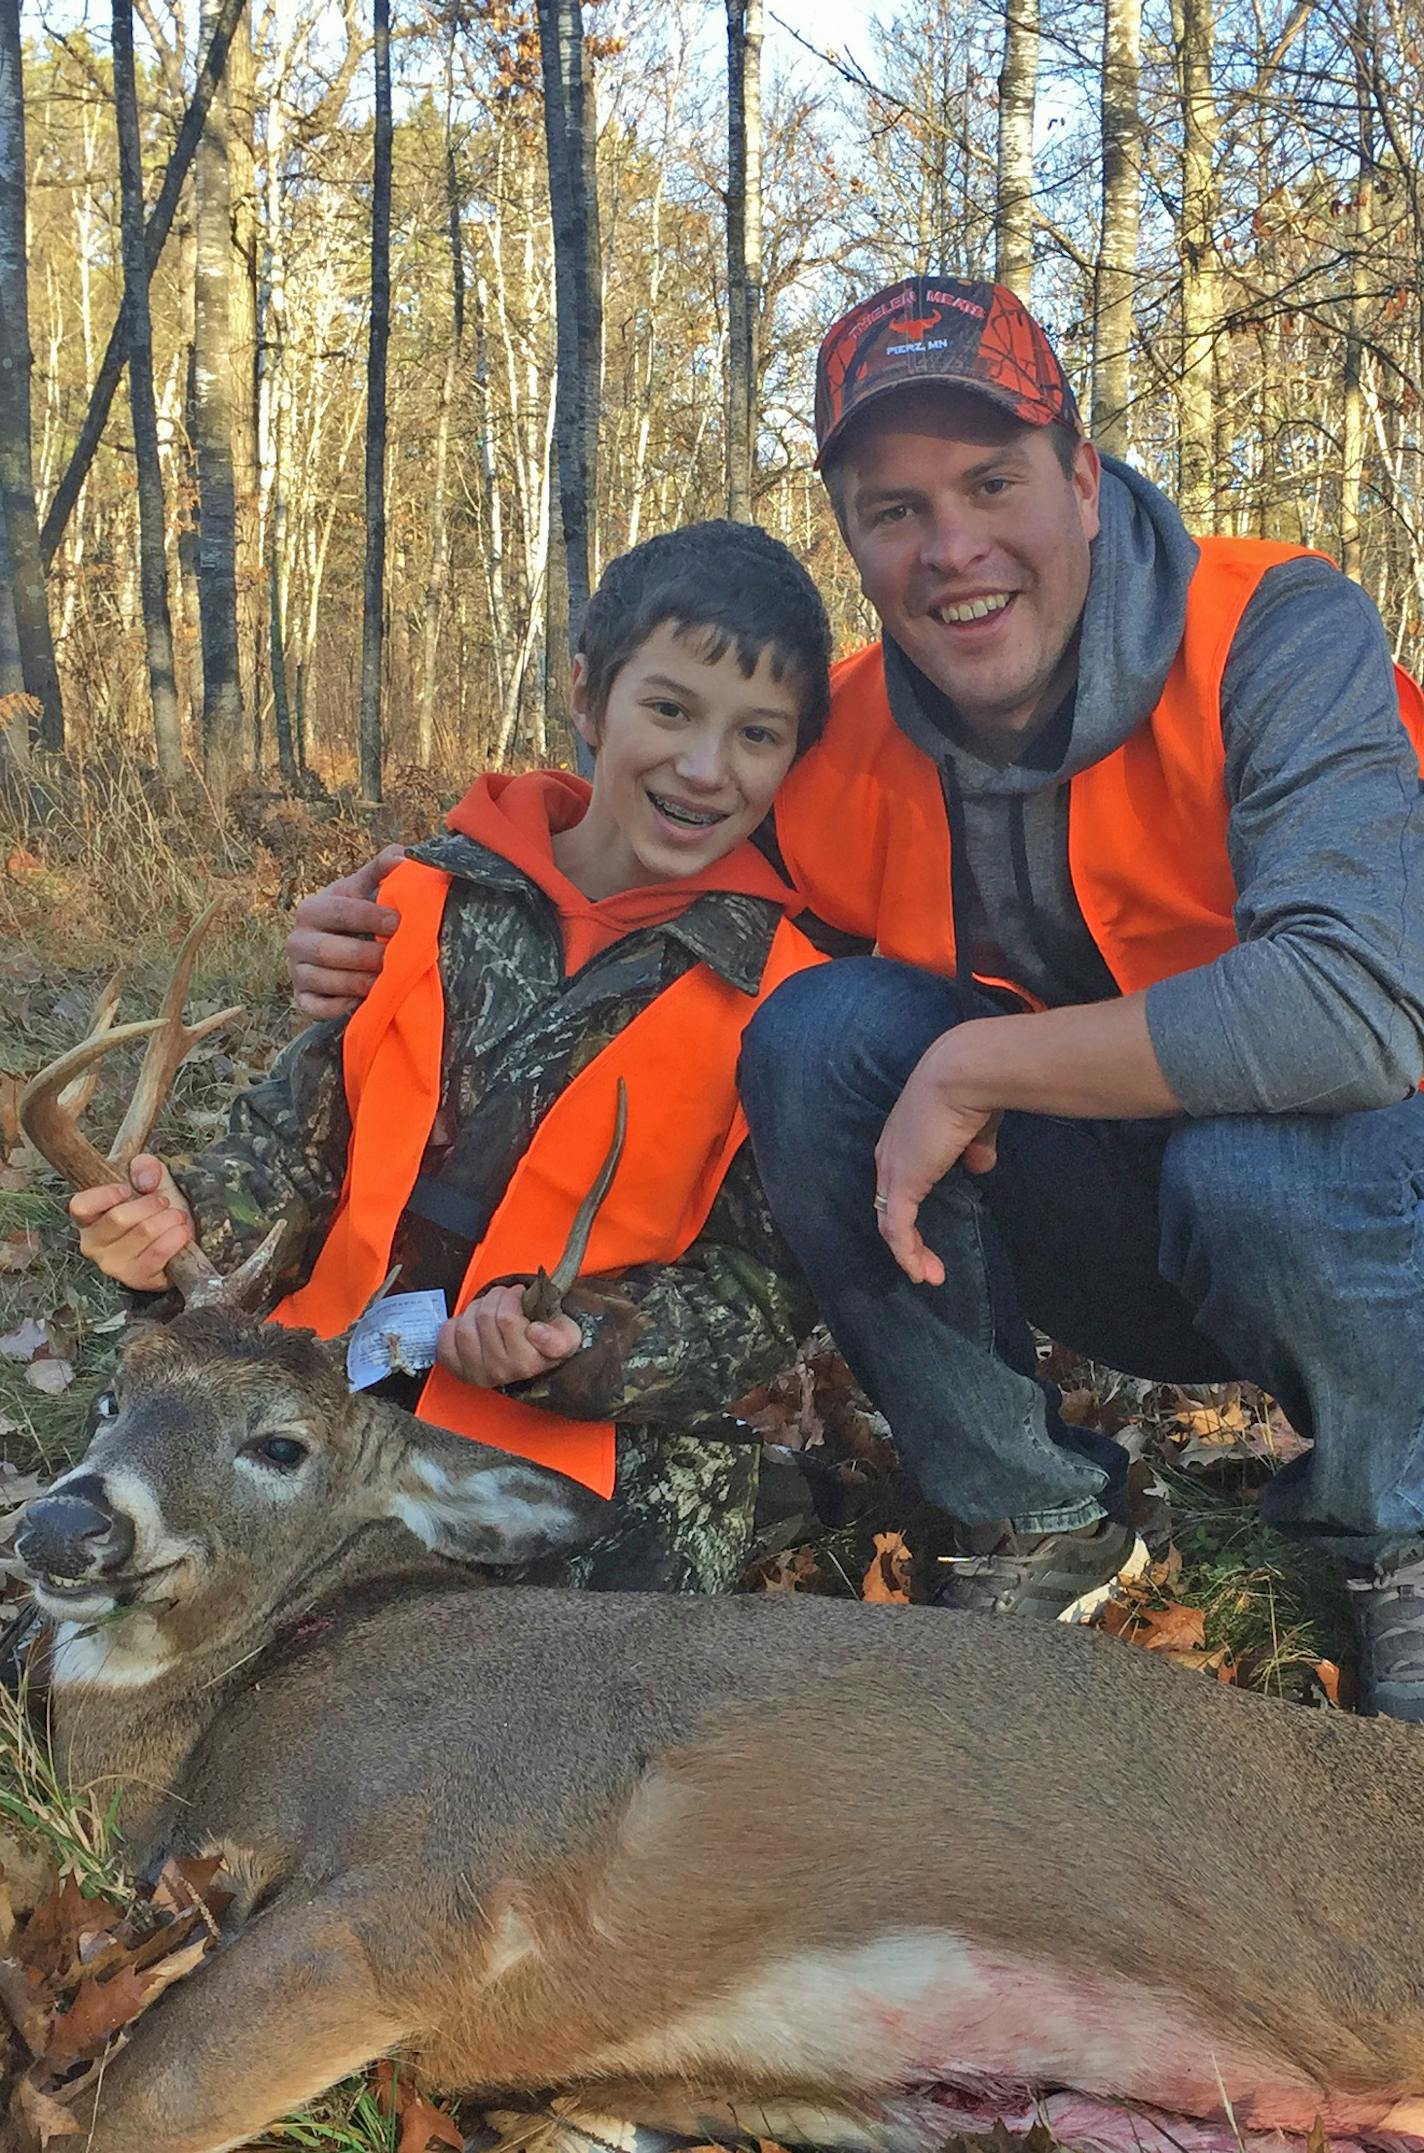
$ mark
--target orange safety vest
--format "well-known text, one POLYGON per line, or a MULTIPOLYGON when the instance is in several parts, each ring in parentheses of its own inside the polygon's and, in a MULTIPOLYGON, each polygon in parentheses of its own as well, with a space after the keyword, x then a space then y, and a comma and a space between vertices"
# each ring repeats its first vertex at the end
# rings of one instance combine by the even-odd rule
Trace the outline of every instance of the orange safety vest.
MULTIPOLYGON (((623 1157, 592 1229, 585 1265, 588 1275, 616 1274, 635 1264, 674 1261, 695 1241, 747 1128, 735 1090, 741 1034, 759 1004, 790 974, 824 959, 785 918, 776 930, 758 993, 751 997, 700 963, 666 989, 579 1072, 546 1111, 465 1271, 455 1313, 495 1279, 554 1264, 612 1138, 619 1077, 628 1085, 628 1131, 623 1157)), ((353 1131, 345 1181, 334 1220, 307 1283, 278 1304, 270 1320, 335 1337, 358 1318, 388 1273, 394 1232, 421 1168, 439 1102, 445 1019, 438 944, 450 875, 405 861, 382 884, 382 897, 401 913, 378 978, 344 1035, 343 1072, 353 1131)), ((419 1418, 557 1469, 608 1497, 616 1476, 614 1424, 575 1420, 463 1382, 438 1367, 429 1375, 416 1410, 419 1418)))
MULTIPOLYGON (((1117 749, 1069 779, 1068 866, 1081 914, 1113 977, 1124 994, 1212 961, 1236 943, 1219 693, 1227 656, 1247 605, 1268 569, 1309 550, 1254 540, 1205 538, 1189 588, 1183 638, 1155 709, 1117 749)), ((947 815, 936 765, 894 723, 887 696, 882 646, 876 643, 843 660, 834 671, 832 713, 823 739, 785 779, 776 803, 777 832, 787 870, 818 916, 877 945, 880 953, 953 976, 955 965, 947 815)), ((1401 716, 1424 766, 1424 696, 1410 676, 1395 668, 1401 716)))

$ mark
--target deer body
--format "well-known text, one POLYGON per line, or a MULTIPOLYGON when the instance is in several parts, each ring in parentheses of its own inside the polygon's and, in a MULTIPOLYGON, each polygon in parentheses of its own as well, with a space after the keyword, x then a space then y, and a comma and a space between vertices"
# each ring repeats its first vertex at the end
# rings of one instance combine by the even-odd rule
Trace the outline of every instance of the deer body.
POLYGON ((587 1533, 596 1500, 558 1479, 345 1396, 309 1341, 210 1313, 133 1344, 119 1414, 23 1524, 18 1542, 55 1614, 55 1732, 75 1777, 124 1776, 135 1856, 220 1850, 239 1888, 224 1945, 148 2012, 106 2074, 93 2126, 93 2153, 220 2153, 371 2055, 397 2047, 437 2086, 490 2094, 584 2089, 603 2111, 669 2125, 915 2148, 935 2141, 929 2085, 1009 2091, 1054 2084, 1256 2126, 1419 2131, 1424 2082, 1424 1925, 1416 1910, 1424 1808, 1409 1731, 1298 1710, 1193 1681, 1114 1641, 1051 1625, 798 1599, 680 1600, 487 1585, 413 1536, 460 1530, 475 1560, 587 1533), (63 1535, 86 1503, 97 1517, 126 1503, 125 1531, 76 1578, 63 1535), (275 1425, 305 1431, 301 1466, 254 1463, 250 1439, 275 1425), (99 1627, 62 1612, 101 1585, 115 1612, 99 1627), (241 1521, 250 1481, 267 1508, 241 1521))

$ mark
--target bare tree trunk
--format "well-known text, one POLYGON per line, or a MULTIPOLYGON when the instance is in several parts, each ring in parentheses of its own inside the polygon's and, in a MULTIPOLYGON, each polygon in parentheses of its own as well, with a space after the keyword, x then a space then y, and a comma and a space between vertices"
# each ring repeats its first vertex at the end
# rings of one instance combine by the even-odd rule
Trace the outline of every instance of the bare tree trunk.
MULTIPOLYGON (((235 492, 232 453, 230 290, 233 266, 227 133, 220 104, 215 100, 195 163, 196 247, 195 292, 195 447, 199 485, 199 595, 203 667, 203 760, 208 780, 221 798, 240 764, 244 745, 237 630, 235 552, 235 492)), ((212 41, 213 0, 204 0, 202 23, 204 43, 212 41)))
POLYGON ((263 613, 266 581, 261 547, 257 421, 257 266, 259 223, 255 154, 256 88, 250 12, 241 19, 233 36, 219 98, 228 152, 228 174, 233 260, 229 288, 229 399, 234 487, 234 548, 240 693, 251 726, 253 767, 261 762, 262 688, 265 660, 263 613))
POLYGON ((999 85, 999 100, 995 229, 996 255, 995 277, 1028 301, 1031 294, 1033 250, 1033 132, 1039 50, 1039 0, 1007 0, 1004 49, 999 85))
POLYGON ((1213 0, 1173 0, 1173 26, 1178 55, 1183 134, 1182 189, 1179 247, 1182 356, 1179 390, 1179 504, 1190 531, 1210 534, 1215 527, 1214 445, 1215 441, 1213 344, 1217 325, 1214 159, 1218 124, 1212 82, 1214 39, 1213 0))
MULTIPOLYGON (((150 277, 158 260, 175 214, 184 183, 203 134, 212 99, 222 76, 232 35, 247 0, 220 0, 214 9, 193 98, 187 109, 154 206, 145 228, 145 251, 150 277)), ((53 496, 40 536, 40 548, 46 568, 53 560, 99 444, 124 362, 122 316, 112 331, 76 444, 53 496)), ((4 6, 16 5, 16 0, 4 0, 4 6)))
POLYGON ((760 80, 762 32, 762 0, 727 0, 729 156, 726 226, 728 266, 728 331, 726 457, 727 514, 736 520, 751 521, 757 423, 758 346, 762 295, 761 236, 761 182, 762 142, 760 80))
POLYGON ((441 627, 448 604, 450 557, 446 497, 450 418, 463 342, 465 307, 465 285, 462 232, 462 197, 453 130, 453 56, 457 29, 452 18, 447 59, 445 158, 447 225, 451 259, 452 299, 452 331, 443 371, 436 427, 434 480, 430 514, 430 563, 426 590, 418 728, 418 761, 427 768, 433 759, 435 702, 441 627))
POLYGON ((60 750, 64 742, 64 717, 39 545, 33 479, 30 399, 32 363, 29 329, 25 215, 26 162, 19 0, 0 0, 0 507, 5 518, 14 618, 26 691, 40 702, 39 740, 47 749, 60 750))
POLYGON ((1121 457, 1129 450, 1134 292, 1139 234, 1141 150, 1140 79, 1141 0, 1105 0, 1101 98, 1102 181, 1101 250, 1095 283, 1092 431, 1101 448, 1121 457))
POLYGON ((1350 259, 1350 289, 1344 357, 1340 546, 1341 565, 1346 574, 1361 580, 1364 565, 1360 514, 1366 439, 1364 376, 1369 305, 1366 295, 1367 260, 1373 228, 1374 131, 1369 59, 1372 34, 1369 0, 1358 0, 1354 33, 1354 55, 1357 107, 1357 170, 1354 212, 1354 242, 1350 259))
POLYGON ((13 598, 13 574, 2 502, 0 502, 0 771, 8 759, 13 766, 23 768, 30 760, 32 699, 26 691, 13 598))
MULTIPOLYGON (((566 602, 563 621, 564 665, 590 594, 591 560, 596 550, 597 462, 602 340, 601 286, 592 89, 585 60, 581 0, 537 0, 555 264, 557 370, 555 428, 566 602)), ((554 599, 561 579, 551 570, 548 589, 554 599)), ((569 727, 582 766, 588 753, 569 727)), ((554 616, 550 608, 549 658, 553 660, 554 616)), ((560 716, 568 723, 566 702, 560 716)))
POLYGON ((382 715, 381 700, 385 583, 385 499, 387 350, 389 336, 392 127, 389 0, 373 0, 375 99, 371 251, 371 291, 368 353, 365 488, 366 539, 363 590, 362 662, 360 700, 360 780, 363 796, 375 801, 382 797, 382 715))
POLYGON ((173 783, 183 776, 182 740, 175 681, 166 553, 166 521, 154 395, 152 338, 143 232, 142 164, 134 66, 132 0, 112 0, 112 41, 115 113, 120 175, 125 327, 137 484, 141 598, 157 760, 163 776, 173 783))

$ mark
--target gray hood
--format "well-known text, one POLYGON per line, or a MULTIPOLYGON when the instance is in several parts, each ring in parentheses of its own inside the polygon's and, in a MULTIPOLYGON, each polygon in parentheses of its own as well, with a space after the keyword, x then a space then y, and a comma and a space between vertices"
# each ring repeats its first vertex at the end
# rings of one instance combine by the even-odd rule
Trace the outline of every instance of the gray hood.
POLYGON ((1072 731, 1064 760, 1055 769, 993 765, 948 740, 923 708, 925 683, 888 636, 885 643, 887 678, 896 723, 939 764, 952 759, 957 786, 965 794, 1023 795, 1054 786, 1117 748, 1154 708, 1183 634, 1187 589, 1199 553, 1175 506, 1151 483, 1118 459, 1104 456, 1100 531, 1091 548, 1091 578, 1080 630, 1079 660, 1072 731))

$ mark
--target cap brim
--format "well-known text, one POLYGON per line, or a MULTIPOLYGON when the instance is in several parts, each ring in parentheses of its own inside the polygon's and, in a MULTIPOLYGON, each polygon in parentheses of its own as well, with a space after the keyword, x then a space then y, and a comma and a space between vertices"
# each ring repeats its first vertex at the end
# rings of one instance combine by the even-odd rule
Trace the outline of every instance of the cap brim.
POLYGON ((940 372, 922 372, 880 382, 866 389, 830 430, 818 449, 812 468, 821 472, 827 456, 868 408, 889 396, 927 388, 938 388, 973 394, 1007 412, 1024 424, 1041 427, 1054 423, 1051 414, 1039 419, 1024 419, 1019 400, 1009 391, 975 376, 952 375, 940 372))

